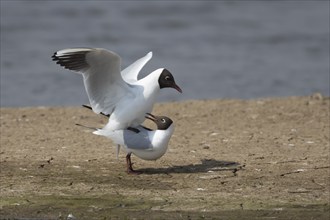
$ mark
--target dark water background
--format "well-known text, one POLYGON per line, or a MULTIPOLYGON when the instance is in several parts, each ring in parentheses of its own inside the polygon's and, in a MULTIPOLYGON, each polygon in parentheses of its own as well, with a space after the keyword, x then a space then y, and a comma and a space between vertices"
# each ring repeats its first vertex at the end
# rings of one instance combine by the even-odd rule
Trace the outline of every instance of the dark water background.
POLYGON ((309 95, 316 92, 329 96, 329 1, 161 1, 17 1, 1 0, 1 106, 78 105, 88 102, 80 76, 63 69, 51 61, 51 55, 57 50, 70 47, 100 47, 112 50, 121 55, 124 67, 149 52, 154 51, 154 57, 143 70, 144 75, 160 67, 166 67, 172 72, 184 92, 180 94, 170 89, 162 90, 159 101, 166 101, 194 99, 233 98, 254 98, 280 96, 294 96, 309 95))

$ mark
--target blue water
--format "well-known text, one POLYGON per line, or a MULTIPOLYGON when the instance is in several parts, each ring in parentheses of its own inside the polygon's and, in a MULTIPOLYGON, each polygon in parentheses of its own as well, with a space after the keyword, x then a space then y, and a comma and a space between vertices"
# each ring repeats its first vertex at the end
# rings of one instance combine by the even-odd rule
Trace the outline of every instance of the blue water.
POLYGON ((154 51, 154 57, 143 70, 144 75, 160 67, 165 67, 173 73, 177 82, 183 88, 183 95, 171 89, 162 90, 158 101, 176 101, 190 99, 239 98, 243 99, 278 96, 294 96, 309 95, 317 91, 329 97, 329 1, 152 1, 7 1, 1 0, 1 106, 79 105, 88 102, 80 76, 63 69, 50 60, 52 55, 57 50, 69 47, 100 47, 112 50, 121 55, 124 67, 149 52, 154 51))

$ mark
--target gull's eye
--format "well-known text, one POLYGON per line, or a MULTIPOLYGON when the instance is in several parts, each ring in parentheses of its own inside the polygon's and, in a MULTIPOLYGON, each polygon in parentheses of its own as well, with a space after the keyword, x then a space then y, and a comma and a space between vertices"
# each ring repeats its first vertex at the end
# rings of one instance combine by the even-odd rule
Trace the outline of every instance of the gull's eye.
POLYGON ((165 119, 161 119, 161 122, 164 123, 167 121, 165 119))
POLYGON ((165 76, 165 80, 170 80, 170 76, 165 76))

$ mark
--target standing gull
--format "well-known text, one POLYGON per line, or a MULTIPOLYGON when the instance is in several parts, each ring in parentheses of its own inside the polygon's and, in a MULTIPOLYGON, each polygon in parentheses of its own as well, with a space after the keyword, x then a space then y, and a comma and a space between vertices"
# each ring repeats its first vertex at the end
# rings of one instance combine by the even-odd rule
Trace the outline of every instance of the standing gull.
MULTIPOLYGON (((174 131, 174 126, 173 121, 169 118, 165 116, 155 116, 147 112, 146 118, 152 120, 157 126, 157 130, 151 130, 142 126, 138 126, 137 129, 140 131, 137 133, 128 129, 121 130, 117 130, 113 131, 108 129, 95 129, 94 134, 104 136, 110 139, 117 144, 117 159, 120 147, 123 146, 127 154, 126 157, 127 168, 127 172, 130 174, 139 173, 133 169, 131 159, 131 153, 144 160, 157 160, 165 154, 167 150, 169 141, 174 131)), ((81 126, 83 125, 77 124, 81 126)))
POLYGON ((96 113, 102 113, 109 116, 109 120, 105 128, 111 130, 120 130, 128 128, 134 131, 138 132, 137 128, 145 119, 145 114, 152 111, 153 106, 160 89, 165 88, 173 88, 182 93, 181 89, 175 82, 173 75, 167 69, 161 68, 154 71, 142 79, 138 80, 138 75, 143 66, 152 58, 152 52, 149 52, 146 56, 141 58, 121 72, 121 59, 116 53, 100 48, 75 48, 73 49, 65 49, 55 52, 52 57, 55 62, 65 68, 77 72, 82 73, 85 87, 92 109, 96 113))

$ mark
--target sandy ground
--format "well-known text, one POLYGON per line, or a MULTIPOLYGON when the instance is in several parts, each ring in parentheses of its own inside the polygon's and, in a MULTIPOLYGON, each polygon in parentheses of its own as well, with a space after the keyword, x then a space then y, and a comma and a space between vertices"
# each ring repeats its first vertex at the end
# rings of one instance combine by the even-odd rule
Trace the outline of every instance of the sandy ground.
POLYGON ((181 219, 328 219, 330 215, 329 194, 330 171, 329 156, 329 99, 316 94, 309 97, 297 97, 250 100, 211 100, 156 104, 153 114, 170 116, 174 121, 176 128, 167 153, 158 161, 145 161, 133 156, 134 167, 144 173, 140 175, 126 175, 125 153, 121 152, 119 160, 116 160, 114 144, 109 140, 92 134, 90 130, 75 126, 75 122, 92 126, 101 126, 106 122, 106 118, 79 107, 1 108, 1 144, 0 213, 1 219, 35 218, 40 219, 66 219, 70 213, 77 219, 166 219, 170 218, 181 219))

